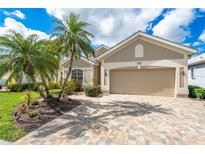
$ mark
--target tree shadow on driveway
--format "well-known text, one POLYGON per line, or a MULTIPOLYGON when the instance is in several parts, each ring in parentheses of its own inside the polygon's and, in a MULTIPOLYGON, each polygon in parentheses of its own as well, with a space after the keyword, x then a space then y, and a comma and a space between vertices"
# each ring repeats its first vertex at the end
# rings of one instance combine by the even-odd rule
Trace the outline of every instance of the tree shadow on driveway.
POLYGON ((103 103, 96 102, 92 101, 80 100, 83 104, 78 107, 62 116, 57 119, 56 118, 56 122, 49 123, 43 126, 36 130, 36 132, 33 137, 39 138, 43 138, 58 132, 59 133, 64 137, 71 139, 79 138, 84 136, 88 130, 98 134, 102 131, 106 131, 110 128, 107 127, 109 123, 113 120, 117 118, 131 116, 135 117, 139 116, 143 116, 149 114, 155 113, 164 114, 171 114, 171 109, 162 108, 160 104, 158 105, 154 105, 147 102, 142 102, 120 101, 115 101, 103 103))

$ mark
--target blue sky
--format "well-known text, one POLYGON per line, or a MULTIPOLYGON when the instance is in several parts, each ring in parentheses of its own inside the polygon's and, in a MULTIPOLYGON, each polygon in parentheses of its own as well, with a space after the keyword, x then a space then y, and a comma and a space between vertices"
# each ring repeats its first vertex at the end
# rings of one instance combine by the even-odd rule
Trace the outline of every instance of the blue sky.
POLYGON ((42 8, 36 9, 14 9, 16 8, 9 9, 5 9, 1 8, 0 11, 0 34, 4 34, 9 29, 13 29, 18 31, 26 35, 33 33, 37 34, 43 38, 48 38, 51 33, 54 26, 52 23, 52 19, 56 18, 61 19, 63 15, 73 12, 77 13, 81 15, 81 19, 91 24, 88 28, 89 31, 94 34, 95 38, 93 38, 93 46, 97 47, 102 44, 108 45, 110 47, 137 31, 141 30, 149 34, 157 35, 158 36, 177 42, 199 49, 199 53, 205 53, 205 9, 62 9, 46 9, 42 8))

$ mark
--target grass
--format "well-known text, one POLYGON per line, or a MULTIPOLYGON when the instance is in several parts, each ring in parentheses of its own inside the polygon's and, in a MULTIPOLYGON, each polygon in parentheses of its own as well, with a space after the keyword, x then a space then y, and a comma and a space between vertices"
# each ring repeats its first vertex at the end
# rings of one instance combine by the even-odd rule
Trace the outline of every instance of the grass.
POLYGON ((59 93, 61 89, 53 89, 49 90, 50 94, 58 94, 59 93))
MULTIPOLYGON (((17 106, 23 102, 24 101, 25 93, 23 92, 4 92, 0 93, 0 139, 7 141, 11 141, 9 142, 15 141, 25 135, 26 135, 26 132, 23 130, 19 128, 15 127, 15 125, 13 121, 12 114, 16 106, 17 106)), ((32 97, 33 99, 39 97, 39 94, 35 92, 31 92, 32 97)))

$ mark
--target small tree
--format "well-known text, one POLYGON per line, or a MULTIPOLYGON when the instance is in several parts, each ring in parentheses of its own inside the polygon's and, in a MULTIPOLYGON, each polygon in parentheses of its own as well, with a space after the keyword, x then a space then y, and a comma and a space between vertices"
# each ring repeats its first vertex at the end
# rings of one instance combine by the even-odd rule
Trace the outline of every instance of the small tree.
POLYGON ((43 98, 47 98, 43 91, 39 88, 39 82, 43 82, 42 83, 46 90, 46 94, 49 95, 49 93, 47 87, 46 78, 50 78, 51 74, 57 70, 59 64, 59 60, 52 55, 50 53, 47 49, 49 43, 47 40, 39 39, 37 35, 34 34, 27 37, 25 37, 19 33, 14 31, 10 30, 7 34, 0 36, 0 52, 2 53, 0 56, 0 77, 8 73, 10 74, 9 77, 6 82, 7 83, 14 79, 16 81, 20 83, 22 83, 24 77, 26 77, 26 80, 35 84, 40 94, 43 98), (42 81, 37 81, 37 77, 38 78, 42 81))
POLYGON ((69 13, 71 14, 68 16, 64 16, 63 20, 62 21, 56 20, 52 21, 56 24, 56 26, 53 30, 53 34, 50 36, 57 39, 63 48, 62 47, 61 53, 65 55, 69 55, 70 60, 69 61, 69 68, 62 86, 61 90, 59 94, 59 98, 61 98, 61 96, 67 83, 71 73, 73 61, 76 58, 80 58, 84 54, 87 58, 91 55, 95 56, 94 55, 94 50, 92 46, 90 38, 94 36, 90 32, 86 31, 86 29, 89 24, 80 20, 80 16, 73 13, 69 13))
POLYGON ((28 105, 26 106, 30 106, 30 105, 32 101, 32 97, 30 91, 27 91, 24 99, 26 104, 28 105))

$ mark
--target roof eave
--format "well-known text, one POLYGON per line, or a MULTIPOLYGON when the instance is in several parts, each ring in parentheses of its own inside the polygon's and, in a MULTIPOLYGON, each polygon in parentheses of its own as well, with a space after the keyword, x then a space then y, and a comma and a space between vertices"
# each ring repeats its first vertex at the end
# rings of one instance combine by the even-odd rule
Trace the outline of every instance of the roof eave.
MULTIPOLYGON (((80 59, 82 59, 87 62, 91 64, 92 65, 96 65, 96 63, 89 60, 83 57, 80 57, 80 59)), ((61 66, 70 60, 70 58, 68 58, 68 59, 61 63, 60 66, 61 66)))

